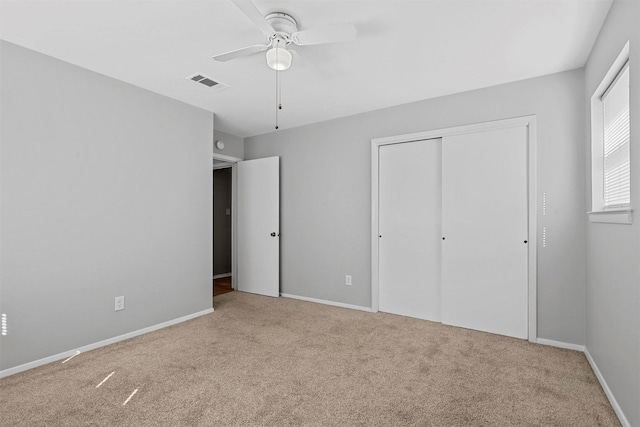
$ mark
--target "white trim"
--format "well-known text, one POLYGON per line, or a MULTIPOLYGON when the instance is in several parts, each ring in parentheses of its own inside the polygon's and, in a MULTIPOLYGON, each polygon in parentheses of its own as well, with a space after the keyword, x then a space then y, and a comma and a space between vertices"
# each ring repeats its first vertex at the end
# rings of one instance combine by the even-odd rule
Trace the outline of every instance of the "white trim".
POLYGON ((403 143, 428 139, 441 138, 447 136, 458 135, 483 131, 513 127, 525 126, 531 122, 535 122, 536 115, 525 116, 479 123, 432 130, 400 135, 372 139, 372 143, 377 146, 399 143, 403 143))
POLYGON ((294 299, 299 300, 316 303, 327 305, 334 306, 356 310, 368 312, 372 312, 372 308, 361 306, 348 304, 325 300, 307 297, 294 295, 291 294, 281 293, 280 296, 286 298, 294 299))
POLYGON ((588 212, 590 222, 595 223, 604 223, 627 224, 632 224, 632 215, 633 209, 619 209, 621 210, 598 211, 594 211, 588 212))
POLYGON ((371 293, 371 309, 374 313, 379 311, 379 241, 380 237, 379 230, 379 147, 384 145, 382 141, 378 141, 374 139, 371 146, 371 201, 372 205, 371 214, 371 268, 372 268, 371 279, 372 286, 371 293))
POLYGON ((630 423, 627 419, 605 380, 604 377, 597 366, 594 360, 587 349, 585 347, 584 353, 589 363, 601 385, 610 403, 619 419, 620 422, 623 427, 631 427, 630 423))
POLYGON ((34 361, 0 371, 0 378, 2 378, 63 359, 66 359, 77 354, 89 351, 144 334, 170 326, 214 312, 213 308, 198 312, 154 325, 111 338, 70 350, 34 361))
POLYGON ((583 352, 585 351, 585 346, 581 345, 563 342, 546 339, 538 338, 537 340, 537 344, 572 350, 583 352))
POLYGON ((537 117, 535 115, 526 117, 528 130, 528 157, 529 209, 528 262, 529 267, 528 276, 528 285, 529 289, 528 300, 528 338, 530 342, 536 343, 538 339, 537 332, 537 246, 537 202, 538 198, 537 193, 537 117))
POLYGON ((232 282, 232 289, 237 290, 237 279, 238 275, 237 256, 237 185, 237 165, 233 163, 232 170, 232 207, 231 228, 232 226, 231 257, 232 277, 235 278, 232 282))
POLYGON ((234 163, 231 163, 225 162, 223 163, 214 163, 213 165, 213 169, 214 171, 217 170, 231 168, 234 163))
POLYGON ((236 157, 217 153, 213 153, 212 159, 224 161, 231 163, 236 163, 243 160, 243 159, 236 157))
POLYGON ((222 274, 218 274, 213 276, 213 279, 218 279, 222 278, 231 277, 232 275, 232 273, 224 273, 222 274))
POLYGON ((535 115, 526 116, 494 121, 407 134, 371 139, 371 198, 372 202, 371 215, 371 245, 372 287, 371 312, 379 312, 379 279, 378 275, 379 263, 378 199, 379 185, 379 148, 384 145, 395 144, 443 137, 511 127, 528 126, 528 207, 529 227, 528 246, 529 250, 528 263, 528 340, 535 343, 537 339, 537 154, 537 120, 535 115))

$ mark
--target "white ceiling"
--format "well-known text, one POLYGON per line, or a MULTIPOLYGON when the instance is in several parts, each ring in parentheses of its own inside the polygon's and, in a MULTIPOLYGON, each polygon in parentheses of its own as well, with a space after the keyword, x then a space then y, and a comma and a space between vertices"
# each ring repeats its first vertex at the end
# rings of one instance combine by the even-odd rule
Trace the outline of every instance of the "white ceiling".
MULTIPOLYGON (((518 0, 332 1, 328 0, 270 1, 254 0, 256 7, 265 14, 277 11, 287 12, 297 18, 299 30, 351 21, 360 33, 355 41, 339 44, 298 47, 291 69, 281 74, 283 108, 280 113, 280 129, 289 128, 420 100, 583 67, 611 4, 611 0, 518 0)), ((224 63, 211 60, 212 55, 265 41, 262 34, 231 2, 223 0, 207 1, 8 1, 0 2, 0 38, 216 113, 216 129, 243 137, 274 131, 275 110, 275 72, 267 67, 263 54, 224 63), (184 78, 198 72, 229 85, 226 89, 216 92, 184 78)))

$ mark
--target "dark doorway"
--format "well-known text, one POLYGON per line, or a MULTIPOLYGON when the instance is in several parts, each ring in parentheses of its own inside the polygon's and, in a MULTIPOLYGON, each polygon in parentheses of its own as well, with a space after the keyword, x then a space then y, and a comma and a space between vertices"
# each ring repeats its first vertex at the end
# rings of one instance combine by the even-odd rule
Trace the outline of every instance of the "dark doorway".
POLYGON ((217 169, 213 170, 213 262, 214 296, 231 291, 233 290, 232 273, 232 170, 230 166, 225 168, 217 169))

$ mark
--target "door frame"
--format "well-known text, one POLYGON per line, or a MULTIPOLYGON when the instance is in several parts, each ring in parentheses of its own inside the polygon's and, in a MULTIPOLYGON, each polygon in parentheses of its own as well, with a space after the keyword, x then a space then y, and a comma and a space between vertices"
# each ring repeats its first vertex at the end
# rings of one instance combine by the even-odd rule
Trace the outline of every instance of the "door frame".
MULTIPOLYGON (((236 163, 242 161, 243 159, 231 156, 215 153, 213 153, 212 160, 218 160, 225 163, 212 163, 212 174, 213 170, 231 167, 232 171, 232 208, 231 223, 232 231, 231 244, 232 284, 232 288, 236 289, 235 279, 237 276, 237 258, 236 254, 237 248, 236 244, 237 224, 236 218, 237 212, 237 178, 236 163)), ((213 195, 212 197, 212 205, 213 203, 213 195)), ((213 240, 212 242, 212 249, 213 247, 213 240)), ((211 220, 213 221, 213 216, 211 220)))
POLYGON ((371 199, 372 203, 371 214, 371 275, 372 279, 371 298, 372 312, 379 312, 379 166, 379 148, 384 145, 397 144, 428 139, 441 138, 446 136, 457 135, 502 128, 526 126, 528 130, 527 152, 528 164, 527 176, 528 182, 528 327, 528 340, 533 343, 537 342, 537 154, 537 119, 535 115, 519 117, 426 131, 371 139, 371 199))

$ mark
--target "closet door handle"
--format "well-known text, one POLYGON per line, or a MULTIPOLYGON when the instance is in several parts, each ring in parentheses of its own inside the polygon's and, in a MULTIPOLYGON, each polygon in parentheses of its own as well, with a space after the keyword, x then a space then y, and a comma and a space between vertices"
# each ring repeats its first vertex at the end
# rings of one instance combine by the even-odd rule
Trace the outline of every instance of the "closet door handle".
POLYGON ((271 234, 272 237, 275 237, 276 235, 275 231, 274 233, 273 231, 271 234))

